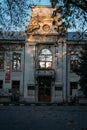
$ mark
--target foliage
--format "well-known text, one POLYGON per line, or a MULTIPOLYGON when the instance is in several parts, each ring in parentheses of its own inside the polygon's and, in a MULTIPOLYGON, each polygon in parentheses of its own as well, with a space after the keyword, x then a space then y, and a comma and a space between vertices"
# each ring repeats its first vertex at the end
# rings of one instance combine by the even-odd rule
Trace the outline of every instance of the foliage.
POLYGON ((29 16, 31 15, 29 15, 31 7, 31 6, 36 5, 36 2, 37 4, 39 0, 35 1, 37 0, 1 0, 0 5, 0 28, 4 28, 5 30, 8 29, 8 30, 12 29, 16 28, 14 29, 19 29, 26 26, 25 25, 29 20, 29 16))
POLYGON ((79 61, 77 70, 75 71, 80 77, 79 84, 81 87, 82 92, 83 91, 86 96, 87 96, 87 44, 86 43, 82 46, 81 55, 79 57, 79 61))
MULTIPOLYGON (((19 29, 26 26, 24 25, 28 22, 29 18, 30 15, 29 15, 31 7, 31 6, 35 5, 39 5, 37 4, 42 0, 1 0, 0 5, 0 28, 4 27, 4 29, 15 29, 13 28, 17 29, 17 28, 19 29)), ((50 0, 51 3, 53 7, 57 5, 61 5, 62 7, 63 8, 59 8, 55 11, 54 15, 56 15, 56 12, 60 12, 62 15, 63 21, 65 26, 69 28, 74 28, 72 27, 78 28, 83 31, 87 25, 87 0, 50 0), (78 23, 78 27, 77 25, 76 23, 78 23)))
POLYGON ((62 7, 63 8, 59 8, 54 12, 56 12, 55 15, 57 12, 61 12, 64 23, 64 24, 67 28, 71 28, 71 30, 74 26, 74 28, 78 28, 83 31, 85 30, 85 27, 87 27, 87 0, 50 0, 51 3, 54 8, 56 5, 61 5, 62 7), (78 22, 78 26, 77 24, 78 22))

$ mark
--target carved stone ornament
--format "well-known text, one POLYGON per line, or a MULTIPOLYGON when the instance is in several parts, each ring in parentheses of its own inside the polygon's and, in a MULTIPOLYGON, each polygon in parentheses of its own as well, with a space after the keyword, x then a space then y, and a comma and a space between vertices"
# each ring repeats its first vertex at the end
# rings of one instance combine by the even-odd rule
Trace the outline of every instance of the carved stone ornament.
POLYGON ((42 25, 44 26, 42 27, 44 31, 49 31, 50 27, 48 24, 44 24, 46 25, 42 25))

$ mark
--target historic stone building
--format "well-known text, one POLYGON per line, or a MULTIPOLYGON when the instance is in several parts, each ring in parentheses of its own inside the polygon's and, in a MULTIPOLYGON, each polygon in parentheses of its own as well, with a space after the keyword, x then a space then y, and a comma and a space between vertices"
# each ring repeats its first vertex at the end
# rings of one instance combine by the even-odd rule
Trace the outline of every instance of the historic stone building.
POLYGON ((66 99, 66 43, 66 39, 65 35, 60 36, 56 30, 58 25, 62 27, 61 15, 59 13, 56 17, 52 18, 52 14, 55 9, 55 8, 39 6, 32 8, 32 17, 29 24, 26 28, 26 31, 27 37, 25 45, 25 77, 24 98, 29 101, 36 102, 58 102, 65 101, 66 99))
POLYGON ((19 93, 20 91, 20 97, 23 97, 24 93, 24 52, 25 38, 24 34, 17 32, 2 32, 1 30, 0 35, 0 100, 2 101, 7 99, 8 100, 9 100, 9 96, 12 96, 10 95, 17 92, 19 93))
MULTIPOLYGON (((29 24, 26 28, 26 38, 24 34, 20 37, 16 39, 12 38, 9 41, 8 37, 7 39, 3 38, 0 41, 0 92, 0 96, 4 96, 8 95, 13 92, 10 90, 18 90, 20 95, 20 100, 31 102, 57 102, 55 103, 70 101, 71 97, 74 97, 78 88, 79 88, 78 84, 78 80, 79 78, 73 71, 78 64, 78 58, 79 52, 81 49, 81 44, 83 44, 87 41, 78 42, 75 37, 73 39, 75 38, 75 40, 71 40, 72 39, 67 40, 67 37, 66 30, 62 23, 60 14, 57 14, 57 16, 53 17, 52 16, 53 11, 56 9, 48 6, 34 6, 36 7, 32 7, 32 16, 30 20, 29 24), (59 32, 57 32, 57 28, 59 28, 59 32)), ((20 36, 19 33, 18 36, 20 36)))

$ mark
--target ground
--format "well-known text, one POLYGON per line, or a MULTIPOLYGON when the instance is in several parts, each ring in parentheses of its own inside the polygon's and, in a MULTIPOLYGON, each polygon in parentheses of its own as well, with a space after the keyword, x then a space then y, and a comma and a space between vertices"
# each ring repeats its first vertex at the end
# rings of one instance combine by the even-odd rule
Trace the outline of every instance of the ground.
POLYGON ((40 106, 33 105, 31 106, 0 106, 0 130, 87 130, 87 106, 44 106, 46 105, 40 106))

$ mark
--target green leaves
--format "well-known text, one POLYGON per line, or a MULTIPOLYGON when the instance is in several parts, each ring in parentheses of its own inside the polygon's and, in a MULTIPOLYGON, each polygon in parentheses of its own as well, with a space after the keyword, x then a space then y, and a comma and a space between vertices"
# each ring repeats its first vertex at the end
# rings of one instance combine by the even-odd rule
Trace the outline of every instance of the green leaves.
POLYGON ((31 6, 33 5, 37 5, 35 4, 39 1, 41 0, 39 0, 35 1, 37 0, 31 1, 33 0, 3 0, 2 4, 0 1, 0 24, 3 29, 6 30, 6 29, 11 30, 15 30, 20 29, 20 30, 26 27, 25 26, 29 21, 30 14, 29 16, 29 14, 31 10, 31 6), (37 2, 35 3, 34 2, 34 1, 37 2))
POLYGON ((80 77, 79 83, 81 87, 81 88, 86 96, 87 96, 87 44, 85 43, 86 44, 82 45, 81 55, 79 57, 79 61, 77 70, 74 72, 77 73, 80 77))
POLYGON ((66 27, 70 28, 74 28, 78 30, 79 28, 81 32, 82 31, 86 29, 84 28, 87 27, 87 2, 82 0, 72 1, 74 0, 50 0, 52 5, 53 6, 60 5, 60 3, 62 3, 61 6, 61 10, 59 10, 55 11, 55 13, 59 13, 58 12, 59 11, 60 14, 61 13, 63 21, 65 22, 66 27))

